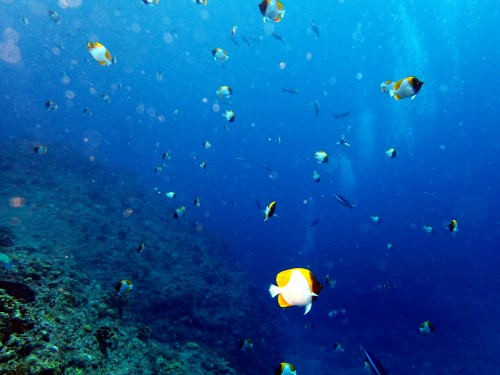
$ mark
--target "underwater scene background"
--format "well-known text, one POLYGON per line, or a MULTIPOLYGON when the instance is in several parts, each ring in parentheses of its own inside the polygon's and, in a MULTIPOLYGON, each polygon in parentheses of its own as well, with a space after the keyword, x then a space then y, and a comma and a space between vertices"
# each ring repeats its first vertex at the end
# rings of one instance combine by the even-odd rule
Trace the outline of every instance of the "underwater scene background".
POLYGON ((0 0, 0 72, 1 76, 0 127, 0 374, 272 374, 280 362, 292 363, 298 374, 363 374, 362 345, 380 360, 389 374, 495 374, 500 367, 499 202, 499 96, 495 85, 500 53, 497 45, 498 1, 282 1, 286 12, 281 22, 263 21, 258 2, 210 0, 205 6, 194 1, 165 1, 150 7, 140 0, 103 2, 87 0, 31 1, 0 0), (310 269, 324 287, 306 316, 303 307, 280 308, 267 291, 280 271, 299 267, 310 269), (379 89, 382 82, 399 80, 414 75, 425 83, 414 99, 395 100, 379 89), (112 54, 112 64, 101 67, 88 51, 87 42, 99 42, 112 54), (114 287, 122 280, 132 280, 133 290, 119 294, 114 287), (276 214, 265 222, 264 209, 276 200, 276 214), (229 98, 220 98, 215 92, 227 84, 233 91, 229 98), (436 331, 424 335, 419 328, 424 321, 431 321, 436 331), (227 61, 213 59, 215 47, 227 51, 227 61), (315 152, 328 152, 328 163, 316 163, 315 152), (344 207, 333 194, 344 196, 354 207, 344 207), (243 339, 253 340, 250 351, 239 348, 243 339), (229 109, 236 114, 232 123, 224 115, 229 109), (396 157, 386 157, 388 149, 395 148, 396 157), (457 221, 457 230, 449 231, 450 221, 457 221))

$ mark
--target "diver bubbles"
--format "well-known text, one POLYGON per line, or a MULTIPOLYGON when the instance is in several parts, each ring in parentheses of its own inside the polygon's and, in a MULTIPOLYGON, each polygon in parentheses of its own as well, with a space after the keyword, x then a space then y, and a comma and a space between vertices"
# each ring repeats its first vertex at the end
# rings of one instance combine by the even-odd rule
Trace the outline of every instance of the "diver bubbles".
POLYGON ((264 33, 267 35, 272 35, 275 30, 275 25, 269 22, 265 23, 264 24, 264 33))
POLYGON ((149 107, 146 111, 146 112, 150 117, 155 118, 156 116, 156 109, 153 107, 149 107))
POLYGON ((375 116, 368 111, 364 111, 359 118, 359 122, 356 143, 359 144, 359 148, 362 155, 369 158, 373 157, 374 153, 375 141, 375 116))
POLYGON ((58 6, 64 9, 69 8, 75 8, 81 6, 83 0, 58 0, 58 6))
POLYGON ((0 44, 0 59, 5 62, 13 64, 18 63, 21 59, 21 52, 20 50, 15 43, 11 42, 3 42, 1 43, 0 44))
POLYGON ((2 34, 4 39, 8 42, 17 43, 19 40, 19 35, 15 30, 10 27, 9 27, 5 29, 2 34))
POLYGON ((75 98, 76 97, 76 93, 75 92, 71 90, 67 90, 65 93, 65 97, 69 100, 71 100, 75 98))
POLYGON ((344 156, 339 162, 340 166, 340 182, 342 187, 344 191, 354 191, 356 188, 356 180, 354 175, 353 166, 351 160, 344 156))
POLYGON ((21 59, 21 52, 19 48, 16 44, 19 40, 19 34, 12 28, 8 27, 3 31, 2 35, 4 39, 4 42, 0 43, 0 59, 5 62, 13 64, 18 63, 21 59))
POLYGON ((145 105, 144 103, 140 103, 136 106, 135 110, 137 114, 143 114, 145 111, 145 105))
POLYGON ((131 27, 127 27, 127 31, 132 31, 132 33, 137 34, 141 32, 141 26, 139 24, 135 23, 134 23, 129 26, 131 27))
POLYGON ((169 32, 165 32, 163 35, 163 41, 168 44, 171 44, 174 40, 174 36, 173 34, 169 32))
POLYGON ((272 171, 269 175, 268 177, 272 180, 274 181, 278 179, 279 175, 276 171, 272 171))

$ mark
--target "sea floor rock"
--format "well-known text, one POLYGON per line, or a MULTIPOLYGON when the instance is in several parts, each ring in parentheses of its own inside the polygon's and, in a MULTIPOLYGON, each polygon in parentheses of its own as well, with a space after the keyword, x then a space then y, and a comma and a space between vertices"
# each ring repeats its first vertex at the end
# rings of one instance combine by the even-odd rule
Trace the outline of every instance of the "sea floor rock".
POLYGON ((0 351, 0 374, 176 374, 255 374, 273 367, 275 362, 265 357, 265 348, 257 348, 255 354, 260 361, 241 360, 238 343, 246 335, 261 338, 262 342, 273 342, 275 327, 251 312, 260 299, 252 295, 242 273, 233 270, 228 248, 224 241, 205 232, 197 232, 188 222, 172 220, 166 224, 166 215, 173 207, 148 191, 132 176, 126 176, 76 157, 71 151, 56 145, 50 148, 60 150, 49 158, 32 158, 32 148, 29 142, 0 146, 0 160, 15 164, 14 168, 0 168, 0 200, 7 201, 14 194, 24 197, 24 207, 0 206, 0 227, 9 229, 3 231, 6 246, 1 250, 13 260, 14 268, 0 273, 0 298, 7 310, 0 310, 0 321, 5 340, 0 351), (125 296, 117 296, 114 287, 120 279, 133 279, 134 289, 125 296), (115 335, 104 341, 106 349, 104 354, 96 334, 99 327, 108 327, 115 335), (136 250, 139 243, 145 243, 145 248, 140 255, 136 250))

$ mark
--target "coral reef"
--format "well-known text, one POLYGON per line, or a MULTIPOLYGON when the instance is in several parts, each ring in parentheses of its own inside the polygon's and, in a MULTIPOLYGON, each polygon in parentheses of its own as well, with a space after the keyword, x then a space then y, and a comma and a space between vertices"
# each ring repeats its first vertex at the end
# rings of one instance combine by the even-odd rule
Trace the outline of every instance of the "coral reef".
POLYGON ((13 197, 22 197, 23 206, 0 206, 0 251, 11 257, 13 268, 0 270, 0 374, 227 374, 264 373, 274 366, 275 358, 269 358, 269 348, 257 344, 252 356, 242 356, 237 344, 244 337, 252 337, 272 346, 276 329, 262 317, 267 305, 254 292, 241 271, 235 271, 225 241, 205 232, 197 232, 187 220, 165 223, 167 213, 174 209, 156 195, 145 191, 138 180, 80 159, 62 145, 51 145, 52 152, 44 158, 33 158, 31 142, 14 142, 0 147, 0 177, 5 184, 0 185, 0 198, 6 203, 13 197), (134 281, 134 290, 125 294, 116 293, 114 286, 122 278, 134 281), (135 251, 138 243, 145 243, 145 249, 140 255, 135 251), (254 315, 257 304, 260 313, 254 315))

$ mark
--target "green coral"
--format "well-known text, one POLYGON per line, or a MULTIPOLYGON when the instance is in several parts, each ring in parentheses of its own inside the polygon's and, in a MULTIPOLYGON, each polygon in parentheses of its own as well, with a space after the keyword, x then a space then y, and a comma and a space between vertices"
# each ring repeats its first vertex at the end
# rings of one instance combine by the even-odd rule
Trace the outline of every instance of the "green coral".
POLYGON ((183 375, 187 373, 185 366, 183 363, 176 359, 172 359, 174 360, 170 360, 166 363, 165 370, 166 370, 168 374, 175 375, 183 375))

